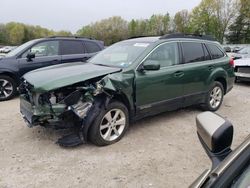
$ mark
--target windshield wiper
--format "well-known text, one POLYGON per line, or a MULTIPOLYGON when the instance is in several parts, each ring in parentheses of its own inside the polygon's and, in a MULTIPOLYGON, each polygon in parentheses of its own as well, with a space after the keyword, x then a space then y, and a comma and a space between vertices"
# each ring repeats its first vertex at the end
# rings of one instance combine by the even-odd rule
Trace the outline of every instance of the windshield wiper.
POLYGON ((115 67, 113 66, 112 66, 104 64, 94 63, 96 65, 109 67, 115 67))

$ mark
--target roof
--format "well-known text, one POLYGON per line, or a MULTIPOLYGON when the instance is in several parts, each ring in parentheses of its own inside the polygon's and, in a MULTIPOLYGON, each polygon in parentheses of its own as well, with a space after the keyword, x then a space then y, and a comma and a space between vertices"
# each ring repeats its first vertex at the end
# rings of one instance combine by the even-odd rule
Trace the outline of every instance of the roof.
POLYGON ((162 36, 158 36, 140 37, 134 37, 127 40, 126 41, 136 42, 140 42, 153 43, 160 40, 164 40, 179 39, 191 39, 202 40, 211 41, 215 42, 216 41, 212 36, 206 35, 191 34, 179 33, 174 33, 172 34, 167 34, 162 36))
POLYGON ((207 35, 193 34, 187 33, 189 34, 183 33, 175 33, 171 34, 167 34, 160 37, 160 39, 174 39, 179 38, 192 39, 207 40, 212 41, 216 41, 215 38, 211 37, 213 36, 207 35))
POLYGON ((78 40, 76 39, 80 40, 78 39, 82 40, 80 39, 85 40, 96 40, 96 39, 89 37, 74 36, 51 36, 49 37, 45 37, 45 39, 75 39, 78 40))
POLYGON ((141 42, 152 43, 158 41, 160 38, 160 36, 155 36, 153 37, 144 37, 134 38, 126 40, 126 41, 137 42, 141 42))

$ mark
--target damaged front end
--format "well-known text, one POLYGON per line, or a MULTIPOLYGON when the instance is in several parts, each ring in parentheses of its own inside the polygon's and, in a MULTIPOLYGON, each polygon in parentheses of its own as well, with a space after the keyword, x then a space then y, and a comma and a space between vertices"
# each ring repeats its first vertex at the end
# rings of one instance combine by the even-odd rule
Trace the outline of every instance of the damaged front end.
POLYGON ((22 83, 19 88, 20 92, 20 110, 23 118, 29 127, 39 125, 47 127, 52 127, 57 129, 68 128, 73 128, 76 130, 77 134, 72 135, 64 137, 58 140, 60 145, 69 146, 79 145, 79 144, 84 142, 86 135, 86 130, 84 133, 84 128, 90 126, 90 124, 98 114, 98 111, 104 103, 108 103, 108 101, 112 96, 111 92, 112 88, 108 89, 104 89, 104 78, 98 78, 90 81, 86 81, 57 89, 48 92, 40 93, 36 93, 32 85, 25 80, 22 83))
POLYGON ((33 92, 33 87, 26 81, 24 81, 19 88, 20 92, 20 109, 23 116, 25 120, 29 125, 30 127, 38 125, 52 125, 59 128, 65 128, 69 127, 74 126, 74 124, 86 117, 89 110, 92 106, 95 97, 100 94, 101 89, 98 83, 94 84, 91 84, 87 82, 61 88, 51 91, 43 93, 39 93, 33 92))
POLYGON ((76 133, 72 136, 68 136, 58 140, 58 144, 70 146, 77 145, 87 140, 88 132, 89 128, 101 113, 102 110, 108 106, 110 99, 118 100, 128 107, 133 112, 133 93, 134 71, 123 72, 121 68, 119 68, 95 65, 90 63, 83 64, 79 63, 75 64, 53 66, 49 68, 39 69, 31 72, 24 75, 22 83, 19 87, 20 95, 20 110, 24 119, 29 127, 40 125, 46 127, 52 127, 57 129, 66 128, 73 128, 76 133))

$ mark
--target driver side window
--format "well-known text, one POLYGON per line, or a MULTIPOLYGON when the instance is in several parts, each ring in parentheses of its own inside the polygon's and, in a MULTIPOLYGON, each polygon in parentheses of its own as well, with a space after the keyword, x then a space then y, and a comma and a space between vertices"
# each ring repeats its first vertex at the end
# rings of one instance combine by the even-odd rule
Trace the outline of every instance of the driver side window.
POLYGON ((35 53, 36 58, 37 57, 42 57, 58 55, 59 49, 59 42, 57 41, 45 41, 47 42, 42 42, 35 45, 25 52, 22 56, 22 58, 26 58, 27 54, 31 52, 34 53, 35 53))
POLYGON ((147 59, 148 60, 158 61, 160 65, 161 69, 162 67, 166 67, 174 65, 179 64, 178 46, 177 43, 168 43, 161 45, 152 52, 147 59))

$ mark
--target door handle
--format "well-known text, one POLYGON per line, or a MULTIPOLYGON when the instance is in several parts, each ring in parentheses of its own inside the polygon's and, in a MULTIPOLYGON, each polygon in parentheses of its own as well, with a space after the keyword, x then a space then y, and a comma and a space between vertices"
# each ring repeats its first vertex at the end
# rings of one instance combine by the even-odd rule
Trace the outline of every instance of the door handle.
POLYGON ((208 66, 208 70, 210 71, 214 70, 214 66, 213 65, 209 65, 211 66, 208 66))
POLYGON ((85 61, 89 59, 89 57, 83 57, 82 61, 84 62, 85 61))
POLYGON ((178 71, 174 73, 174 76, 177 77, 181 77, 185 74, 184 73, 183 71, 178 71))
POLYGON ((59 59, 55 59, 51 61, 53 64, 60 62, 59 61, 59 59))

